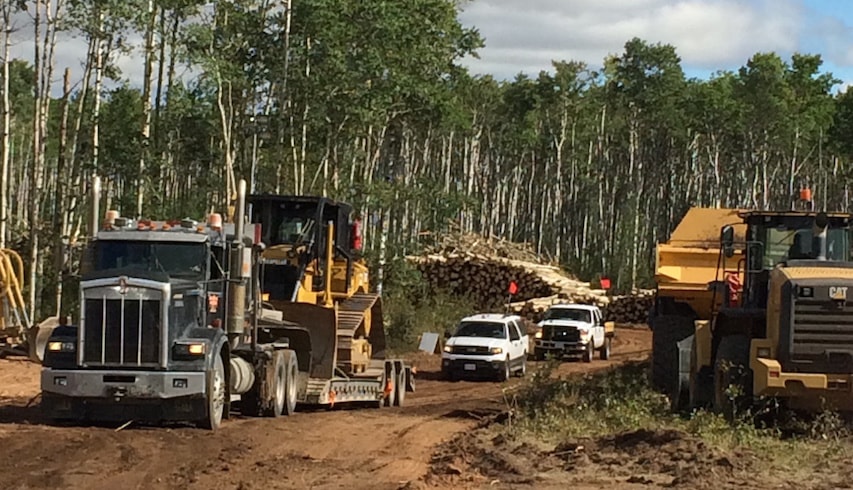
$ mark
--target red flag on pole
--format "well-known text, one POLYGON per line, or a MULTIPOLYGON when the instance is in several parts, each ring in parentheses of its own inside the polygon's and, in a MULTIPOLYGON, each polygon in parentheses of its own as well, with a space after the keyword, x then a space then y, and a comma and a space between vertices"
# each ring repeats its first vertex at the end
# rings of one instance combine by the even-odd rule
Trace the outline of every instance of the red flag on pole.
POLYGON ((604 289, 608 289, 611 287, 611 283, 610 279, 606 277, 602 277, 600 280, 601 288, 604 289))
POLYGON ((518 291, 518 287, 516 282, 515 281, 511 281, 509 285, 509 294, 511 295, 515 295, 518 291))

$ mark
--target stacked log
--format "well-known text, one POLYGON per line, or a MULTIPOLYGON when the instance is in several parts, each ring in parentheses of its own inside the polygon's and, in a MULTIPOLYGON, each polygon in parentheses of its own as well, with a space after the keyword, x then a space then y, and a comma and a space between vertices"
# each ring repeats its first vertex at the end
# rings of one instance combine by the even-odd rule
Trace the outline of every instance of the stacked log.
POLYGON ((492 311, 505 306, 510 299, 510 309, 531 321, 540 321, 543 312, 552 304, 566 302, 597 305, 602 308, 606 320, 621 323, 645 323, 651 303, 651 294, 646 290, 623 296, 609 296, 605 290, 593 288, 590 283, 578 280, 554 265, 550 265, 530 251, 528 246, 495 239, 488 239, 474 235, 444 236, 439 244, 426 250, 423 255, 406 257, 418 269, 433 291, 439 291, 467 298, 481 311, 492 311), (509 284, 514 281, 518 287, 515 295, 509 297, 509 284))

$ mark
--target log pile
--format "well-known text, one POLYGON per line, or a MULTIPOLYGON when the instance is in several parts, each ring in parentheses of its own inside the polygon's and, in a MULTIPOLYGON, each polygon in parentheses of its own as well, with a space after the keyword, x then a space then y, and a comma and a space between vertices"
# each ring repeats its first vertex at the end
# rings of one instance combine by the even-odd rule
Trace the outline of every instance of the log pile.
POLYGON ((596 305, 603 309, 606 320, 621 323, 645 323, 651 300, 650 292, 642 291, 626 296, 609 296, 605 290, 593 288, 590 283, 578 280, 539 257, 526 245, 473 235, 449 235, 444 237, 434 246, 427 248, 422 255, 406 257, 417 268, 433 290, 469 298, 480 311, 495 311, 511 300, 510 309, 532 321, 539 321, 543 312, 552 304, 570 302, 596 305), (518 286, 517 293, 510 298, 508 288, 513 280, 518 286))

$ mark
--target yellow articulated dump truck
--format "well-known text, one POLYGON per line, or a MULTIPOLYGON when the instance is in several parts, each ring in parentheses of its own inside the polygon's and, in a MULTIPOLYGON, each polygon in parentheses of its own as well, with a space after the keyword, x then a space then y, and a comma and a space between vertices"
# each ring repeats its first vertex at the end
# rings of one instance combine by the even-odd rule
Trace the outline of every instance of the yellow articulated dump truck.
POLYGON ((674 409, 710 408, 730 415, 734 406, 747 406, 758 397, 775 397, 791 409, 814 411, 824 409, 853 410, 853 263, 850 256, 853 214, 800 211, 755 211, 728 209, 691 208, 666 242, 658 245, 656 253, 656 297, 649 324, 653 332, 652 381, 656 388, 670 395, 674 409))

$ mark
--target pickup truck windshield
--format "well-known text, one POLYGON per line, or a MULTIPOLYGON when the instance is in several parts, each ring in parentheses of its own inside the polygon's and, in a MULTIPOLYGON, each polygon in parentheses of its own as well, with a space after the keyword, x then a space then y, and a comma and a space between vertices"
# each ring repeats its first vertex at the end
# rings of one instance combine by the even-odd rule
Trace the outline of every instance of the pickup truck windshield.
POLYGON ((545 314, 544 319, 547 320, 568 320, 589 323, 591 323, 591 311, 583 309, 559 308, 552 308, 545 314))
POLYGON ((459 326, 454 336, 459 337, 473 337, 496 338, 501 339, 506 338, 505 326, 501 323, 491 322, 462 322, 459 326))

